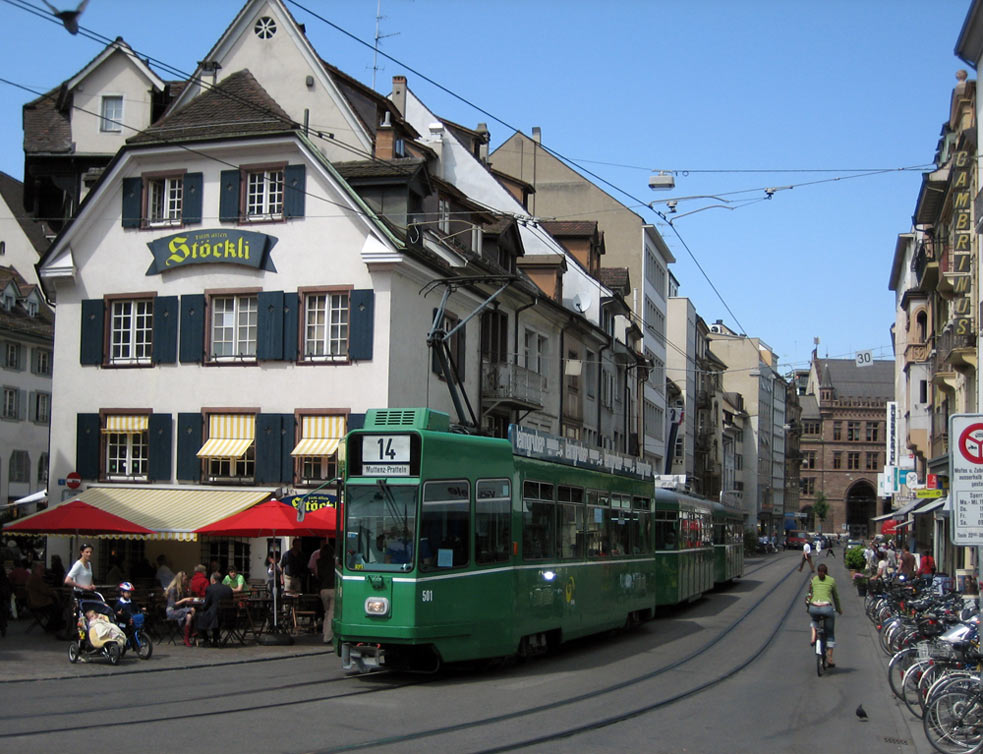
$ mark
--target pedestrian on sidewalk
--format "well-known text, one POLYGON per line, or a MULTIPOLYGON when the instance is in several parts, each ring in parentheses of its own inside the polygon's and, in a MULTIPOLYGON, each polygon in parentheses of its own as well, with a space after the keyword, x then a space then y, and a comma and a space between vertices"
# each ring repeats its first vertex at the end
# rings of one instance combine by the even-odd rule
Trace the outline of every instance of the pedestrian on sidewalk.
POLYGON ((801 572, 804 565, 809 564, 810 572, 814 573, 815 569, 813 565, 811 553, 811 547, 809 543, 805 542, 802 549, 802 559, 799 566, 799 572, 801 572))

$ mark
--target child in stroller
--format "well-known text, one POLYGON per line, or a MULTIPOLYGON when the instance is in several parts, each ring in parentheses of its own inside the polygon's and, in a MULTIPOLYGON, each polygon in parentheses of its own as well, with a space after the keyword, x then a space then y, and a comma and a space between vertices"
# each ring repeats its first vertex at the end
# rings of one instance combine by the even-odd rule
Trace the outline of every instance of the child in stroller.
POLYGON ((134 589, 132 583, 125 581, 118 585, 119 596, 114 606, 116 623, 123 629, 127 639, 123 650, 132 649, 137 652, 140 659, 149 659, 153 651, 153 643, 144 628, 145 614, 132 600, 132 596, 134 589))
POLYGON ((92 657, 102 656, 108 659, 113 666, 119 663, 126 640, 126 635, 115 622, 115 613, 98 592, 88 592, 75 589, 75 621, 78 634, 70 644, 68 650, 69 661, 73 663, 92 657))

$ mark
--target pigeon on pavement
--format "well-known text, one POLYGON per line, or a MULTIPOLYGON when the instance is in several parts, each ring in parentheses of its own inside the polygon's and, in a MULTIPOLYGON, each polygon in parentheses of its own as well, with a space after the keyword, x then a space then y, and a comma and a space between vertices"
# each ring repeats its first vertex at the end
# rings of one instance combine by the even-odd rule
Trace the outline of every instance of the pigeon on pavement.
POLYGON ((868 716, 861 703, 857 708, 855 713, 859 720, 865 722, 868 720, 868 716))

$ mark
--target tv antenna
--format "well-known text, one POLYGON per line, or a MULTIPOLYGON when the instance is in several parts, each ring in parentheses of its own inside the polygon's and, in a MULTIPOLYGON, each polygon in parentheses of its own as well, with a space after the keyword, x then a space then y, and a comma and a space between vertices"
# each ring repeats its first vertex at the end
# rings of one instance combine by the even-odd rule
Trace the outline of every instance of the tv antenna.
POLYGON ((385 17, 381 15, 381 0, 377 0, 377 10, 374 41, 374 45, 372 85, 374 91, 376 88, 376 73, 381 70, 378 64, 378 58, 379 44, 380 40, 385 38, 399 35, 400 32, 385 34, 380 34, 380 21, 385 17))

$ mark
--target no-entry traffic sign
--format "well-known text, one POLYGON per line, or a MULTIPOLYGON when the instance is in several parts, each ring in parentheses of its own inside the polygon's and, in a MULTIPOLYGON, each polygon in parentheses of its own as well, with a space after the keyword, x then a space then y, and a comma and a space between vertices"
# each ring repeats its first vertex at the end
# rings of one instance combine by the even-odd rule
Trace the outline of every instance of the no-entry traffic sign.
POLYGON ((73 490, 79 488, 81 483, 81 475, 77 472, 71 472, 66 475, 66 485, 68 488, 73 490))
POLYGON ((949 417, 949 437, 956 440, 950 444, 949 460, 950 470, 950 499, 953 511, 952 540, 955 545, 976 546, 983 545, 983 414, 957 414, 949 417))

